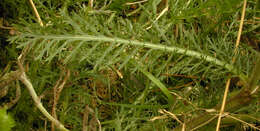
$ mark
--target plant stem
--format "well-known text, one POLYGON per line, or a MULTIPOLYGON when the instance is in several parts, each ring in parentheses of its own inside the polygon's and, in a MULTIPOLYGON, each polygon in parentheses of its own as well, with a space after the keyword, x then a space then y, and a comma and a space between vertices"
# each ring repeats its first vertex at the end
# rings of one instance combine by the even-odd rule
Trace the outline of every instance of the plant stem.
POLYGON ((43 113, 43 115, 47 117, 51 122, 55 123, 55 124, 58 128, 59 129, 62 131, 69 131, 69 130, 65 128, 63 124, 61 124, 58 120, 51 116, 43 106, 41 102, 39 97, 37 95, 35 91, 33 86, 27 77, 25 73, 24 67, 23 66, 25 54, 26 54, 28 47, 26 47, 22 52, 18 58, 18 63, 17 63, 20 70, 21 74, 19 78, 27 88, 35 103, 37 108, 43 113))
POLYGON ((118 38, 113 38, 102 36, 98 36, 84 35, 80 36, 74 35, 75 36, 69 35, 46 35, 42 36, 38 35, 32 35, 28 34, 24 36, 27 37, 31 37, 48 39, 67 40, 73 40, 92 41, 97 41, 110 42, 114 42, 131 45, 140 46, 157 50, 161 50, 169 52, 171 52, 179 54, 183 54, 189 56, 194 57, 198 59, 202 59, 208 62, 213 63, 217 65, 221 66, 225 68, 231 72, 237 75, 242 79, 240 80, 246 81, 247 79, 246 80, 247 77, 243 74, 238 72, 238 70, 233 66, 232 65, 222 61, 218 60, 218 59, 208 55, 204 54, 191 50, 173 46, 169 46, 147 42, 142 42, 135 40, 129 40, 118 38))
POLYGON ((45 116, 51 121, 54 122, 57 127, 63 131, 70 131, 64 127, 61 123, 50 115, 43 106, 33 87, 31 83, 27 78, 24 72, 23 72, 20 78, 20 79, 26 86, 29 91, 29 92, 33 99, 36 105, 36 106, 44 115, 45 116))

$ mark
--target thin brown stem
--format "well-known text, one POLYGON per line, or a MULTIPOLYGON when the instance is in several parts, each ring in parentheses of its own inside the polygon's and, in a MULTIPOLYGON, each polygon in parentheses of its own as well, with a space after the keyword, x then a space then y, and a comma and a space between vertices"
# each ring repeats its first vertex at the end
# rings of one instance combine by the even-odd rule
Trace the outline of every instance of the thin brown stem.
POLYGON ((91 126, 90 127, 89 131, 90 130, 96 130, 96 124, 98 125, 99 131, 103 130, 101 128, 101 124, 97 117, 96 118, 95 113, 87 104, 85 107, 83 118, 83 131, 87 131, 88 127, 87 129, 87 125, 91 126), (90 113, 92 116, 92 118, 88 124, 88 117, 90 113))
MULTIPOLYGON (((62 77, 61 75, 58 81, 57 81, 53 89, 53 102, 52 111, 52 115, 56 120, 57 118, 56 112, 57 98, 57 88, 59 85, 62 79, 62 77)), ((55 124, 53 121, 51 124, 51 131, 55 131, 55 124)))
MULTIPOLYGON (((62 75, 60 78, 57 82, 55 86, 54 87, 54 92, 53 90, 54 94, 54 99, 52 111, 52 114, 55 119, 57 119, 56 111, 56 107, 58 103, 58 101, 60 97, 61 91, 63 90, 64 86, 66 83, 70 75, 70 71, 68 70, 66 75, 62 83, 60 84, 61 79, 62 81, 62 75)), ((50 127, 52 127, 52 131, 55 131, 55 127, 54 129, 55 124, 56 123, 52 122, 52 126, 50 127)))
MULTIPOLYGON (((218 120, 216 128, 216 131, 219 131, 220 126, 221 122, 221 119, 225 109, 225 106, 227 97, 230 84, 231 78, 229 78, 226 83, 226 86, 223 99, 221 108, 219 113, 218 120)), ((240 24, 238 33, 235 47, 234 52, 236 56, 237 53, 237 49, 239 45, 242 32, 244 20, 246 7, 247 1, 248 0, 244 0, 242 14, 240 24)), ((233 57, 232 62, 233 64, 235 61, 235 57, 233 57)))

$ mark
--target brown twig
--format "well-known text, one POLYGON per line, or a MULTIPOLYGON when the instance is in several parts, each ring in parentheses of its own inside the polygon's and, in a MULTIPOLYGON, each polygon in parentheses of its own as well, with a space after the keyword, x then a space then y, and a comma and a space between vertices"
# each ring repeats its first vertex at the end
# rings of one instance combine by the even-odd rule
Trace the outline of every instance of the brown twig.
POLYGON ((100 131, 101 131, 101 124, 97 117, 96 118, 95 113, 87 104, 85 107, 83 118, 83 127, 82 131, 92 131, 93 129, 93 131, 97 130, 94 128, 96 128, 96 124, 98 124, 99 130, 100 131), (88 123, 88 117, 90 113, 92 116, 92 118, 90 122, 89 123, 89 124, 88 123), (89 130, 87 129, 87 125, 89 125, 90 125, 91 128, 89 130))
MULTIPOLYGON (((66 83, 70 75, 70 70, 68 70, 66 75, 62 83, 60 85, 61 79, 62 81, 62 76, 60 76, 60 78, 56 83, 53 89, 55 90, 53 90, 54 94, 54 97, 52 110, 52 114, 55 119, 57 119, 56 110, 56 106, 60 97, 61 91, 63 90, 64 86, 66 83)), ((51 125, 51 130, 54 131, 55 131, 55 124, 53 121, 51 125)))
MULTIPOLYGON (((57 87, 59 86, 62 79, 62 77, 61 75, 58 81, 57 81, 53 89, 53 98, 54 96, 53 101, 52 111, 52 115, 56 120, 57 118, 56 112, 57 98, 57 87)), ((55 126, 54 122, 52 122, 51 127, 51 131, 55 131, 55 126)))
POLYGON ((83 122, 82 126, 83 124, 82 131, 87 131, 87 126, 86 125, 88 122, 89 110, 87 109, 88 105, 86 105, 83 116, 83 120, 82 124, 83 122))

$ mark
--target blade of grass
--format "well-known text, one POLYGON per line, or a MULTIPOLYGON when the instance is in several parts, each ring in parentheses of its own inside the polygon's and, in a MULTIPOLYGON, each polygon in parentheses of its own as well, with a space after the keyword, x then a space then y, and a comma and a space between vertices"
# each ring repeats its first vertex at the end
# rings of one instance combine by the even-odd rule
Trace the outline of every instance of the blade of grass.
POLYGON ((146 71, 143 69, 139 67, 138 69, 146 76, 156 85, 158 86, 163 93, 167 96, 168 100, 168 101, 170 105, 174 103, 175 99, 174 98, 171 94, 169 90, 165 87, 163 83, 161 83, 161 81, 152 75, 150 72, 146 71))

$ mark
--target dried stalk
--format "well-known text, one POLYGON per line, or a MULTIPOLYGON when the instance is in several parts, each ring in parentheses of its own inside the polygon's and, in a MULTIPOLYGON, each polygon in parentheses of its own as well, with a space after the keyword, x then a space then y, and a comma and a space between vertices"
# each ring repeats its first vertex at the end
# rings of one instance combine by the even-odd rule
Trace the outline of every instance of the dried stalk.
POLYGON ((96 123, 98 124, 99 130, 100 131, 102 130, 100 121, 98 119, 95 115, 95 113, 87 104, 85 107, 83 118, 83 127, 82 131, 93 131, 91 130, 95 131, 96 129, 96 123), (92 119, 90 120, 89 124, 91 128, 88 129, 87 127, 88 123, 88 119, 89 113, 92 115, 92 119))
MULTIPOLYGON (((62 78, 61 76, 60 79, 59 79, 54 87, 54 99, 52 111, 52 114, 55 119, 57 119, 56 110, 56 106, 60 97, 60 94, 70 75, 70 71, 68 70, 66 75, 62 83, 60 85, 60 80, 61 82, 62 78)), ((55 131, 55 127, 54 129, 55 124, 56 123, 52 122, 51 129, 53 131, 55 131)))
POLYGON ((42 25, 43 27, 43 23, 37 10, 35 6, 35 5, 32 0, 29 0, 30 3, 36 16, 38 21, 41 27, 42 25))
MULTIPOLYGON (((221 108, 219 114, 217 125, 216 127, 216 131, 219 131, 221 120, 223 112, 224 113, 226 102, 227 97, 230 84, 231 78, 229 78, 226 83, 226 86, 223 99, 221 108)), ((240 25, 237 37, 235 48, 234 52, 235 52, 236 55, 237 53, 237 49, 239 45, 242 32, 244 20, 246 7, 247 1, 248 0, 244 0, 242 14, 241 18, 240 25)), ((235 61, 235 56, 232 60, 232 63, 236 62, 235 61)))
MULTIPOLYGON (((59 85, 62 79, 62 77, 61 75, 58 81, 57 81, 53 89, 53 95, 54 99, 53 97, 54 101, 53 99, 52 113, 52 115, 56 120, 57 118, 56 112, 57 98, 57 88, 59 85)), ((51 124, 51 131, 55 131, 55 124, 53 121, 51 124)))

